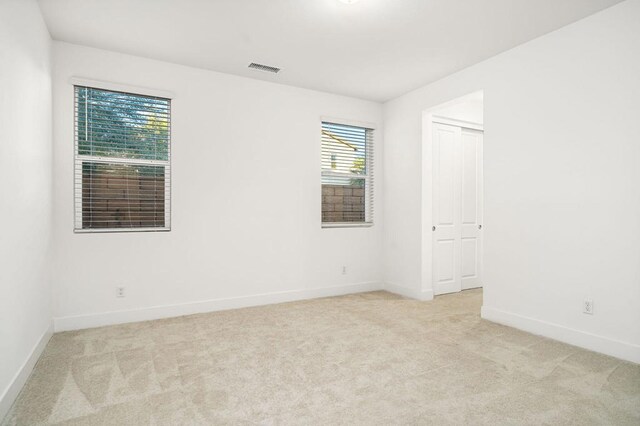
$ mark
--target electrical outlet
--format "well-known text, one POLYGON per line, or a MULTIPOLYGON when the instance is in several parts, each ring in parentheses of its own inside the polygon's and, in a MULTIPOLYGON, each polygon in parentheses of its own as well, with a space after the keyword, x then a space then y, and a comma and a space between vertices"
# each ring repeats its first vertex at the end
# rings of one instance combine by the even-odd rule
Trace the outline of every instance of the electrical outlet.
POLYGON ((345 275, 347 274, 347 268, 348 267, 344 266, 342 268, 342 274, 345 275))
POLYGON ((586 314, 593 315, 593 300, 591 299, 585 299, 584 301, 583 312, 586 314))
POLYGON ((125 296, 125 287, 116 287, 116 297, 119 298, 124 298, 125 296))

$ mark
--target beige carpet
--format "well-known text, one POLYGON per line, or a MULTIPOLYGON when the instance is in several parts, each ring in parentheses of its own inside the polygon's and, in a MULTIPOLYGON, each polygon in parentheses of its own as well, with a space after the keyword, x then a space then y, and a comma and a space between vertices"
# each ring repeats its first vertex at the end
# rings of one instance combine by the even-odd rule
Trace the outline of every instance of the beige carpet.
POLYGON ((587 425, 591 424, 640 425, 640 366, 480 320, 481 292, 476 290, 439 298, 431 302, 418 302, 379 292, 245 309, 55 334, 35 370, 5 422, 10 425, 62 424, 67 425, 172 425, 245 424, 283 425, 387 424, 480 424, 503 425, 514 424, 587 425))

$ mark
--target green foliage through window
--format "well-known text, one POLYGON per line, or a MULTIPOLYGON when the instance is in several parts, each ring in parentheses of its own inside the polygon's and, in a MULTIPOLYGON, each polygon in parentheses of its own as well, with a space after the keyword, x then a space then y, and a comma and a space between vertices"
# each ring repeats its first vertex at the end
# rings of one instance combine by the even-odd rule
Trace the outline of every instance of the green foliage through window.
POLYGON ((76 118, 79 155, 164 161, 168 161, 169 139, 170 101, 165 99, 83 87, 76 87, 76 118))
POLYGON ((75 227, 76 231, 166 230, 170 229, 170 194, 171 190, 170 139, 170 99, 86 87, 75 86, 75 114, 76 148, 74 180, 75 194, 75 227))

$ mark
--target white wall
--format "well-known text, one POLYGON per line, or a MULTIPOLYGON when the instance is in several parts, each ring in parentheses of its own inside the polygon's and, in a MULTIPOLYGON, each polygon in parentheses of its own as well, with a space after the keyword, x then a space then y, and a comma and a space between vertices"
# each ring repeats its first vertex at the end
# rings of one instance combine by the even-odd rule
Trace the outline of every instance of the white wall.
POLYGON ((437 116, 479 124, 483 124, 483 96, 482 92, 477 92, 456 100, 441 106, 438 106, 428 112, 437 116))
POLYGON ((0 195, 0 221, 3 225, 0 244, 0 421, 13 401, 49 335, 51 322, 49 264, 51 224, 51 116, 50 46, 51 42, 35 1, 13 0, 0 0, 0 195))
POLYGON ((320 228, 320 116, 326 116, 375 123, 378 127, 377 148, 382 148, 381 105, 374 103, 99 50, 54 41, 54 215, 55 230, 54 315, 57 330, 238 306, 378 288, 382 280, 381 192, 376 190, 377 217, 372 228, 328 229, 320 228), (73 90, 68 78, 74 76, 174 92, 172 108, 172 231, 164 233, 73 234, 73 90), (126 287, 126 298, 116 299, 114 289, 121 284, 126 287), (347 266, 347 275, 342 274, 342 265, 347 266))
POLYGON ((640 362, 640 150, 638 121, 640 114, 640 0, 630 0, 513 49, 385 104, 384 203, 384 235, 385 281, 410 293, 431 291, 430 265, 421 266, 423 250, 419 229, 430 230, 431 223, 421 223, 421 197, 431 189, 421 187, 422 172, 421 121, 424 110, 475 91, 484 90, 485 270, 484 317, 610 354, 640 362), (583 300, 588 297, 594 300, 595 315, 582 314, 583 300))

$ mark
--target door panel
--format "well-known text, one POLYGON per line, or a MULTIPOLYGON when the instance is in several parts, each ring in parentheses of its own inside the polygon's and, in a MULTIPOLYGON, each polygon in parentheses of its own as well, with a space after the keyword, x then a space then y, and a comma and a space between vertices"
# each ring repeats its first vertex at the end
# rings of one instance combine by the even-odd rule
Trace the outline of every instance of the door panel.
POLYGON ((455 265, 454 261, 455 257, 455 244, 454 240, 437 240, 438 265, 437 272, 438 270, 437 282, 442 285, 449 284, 455 280, 455 271, 454 269, 455 265))
POLYGON ((443 129, 439 134, 438 169, 439 193, 438 201, 439 211, 437 223, 442 226, 444 225, 453 226, 455 218, 455 176, 458 170, 455 166, 457 137, 456 133, 443 129))
POLYGON ((461 242, 462 250, 462 271, 461 276, 463 280, 469 278, 473 278, 477 277, 478 273, 478 265, 477 261, 478 249, 478 238, 462 238, 461 242))
POLYGON ((470 134, 465 130, 461 130, 462 169, 462 220, 463 224, 477 224, 478 205, 477 200, 478 196, 477 161, 478 155, 477 138, 470 134))
POLYGON ((436 294, 440 294, 460 291, 461 287, 460 266, 460 193, 459 189, 461 176, 459 156, 460 146, 460 128, 442 124, 434 124, 433 147, 434 174, 433 191, 433 224, 435 228, 433 232, 434 262, 434 289, 436 294))
POLYGON ((481 270, 480 272, 482 249, 481 233, 482 217, 482 148, 483 136, 482 132, 468 129, 461 129, 461 136, 462 185, 461 189, 462 211, 463 219, 461 228, 463 272, 461 280, 461 289, 467 289, 481 286, 481 270))

